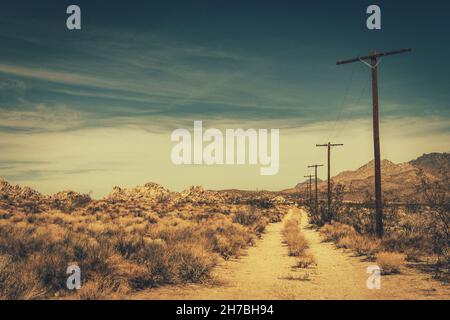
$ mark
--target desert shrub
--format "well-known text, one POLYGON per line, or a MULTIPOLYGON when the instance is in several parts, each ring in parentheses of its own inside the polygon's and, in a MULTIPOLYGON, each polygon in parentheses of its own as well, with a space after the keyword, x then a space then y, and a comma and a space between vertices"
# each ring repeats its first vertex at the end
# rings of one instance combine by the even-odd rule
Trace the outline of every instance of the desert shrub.
POLYGON ((342 223, 336 222, 335 222, 331 224, 327 224, 319 230, 322 235, 325 242, 326 241, 339 242, 342 238, 347 237, 351 237, 356 235, 356 232, 353 227, 350 226, 342 223))
POLYGON ((309 247, 309 244, 302 232, 299 223, 300 216, 294 215, 289 219, 285 221, 282 231, 285 241, 288 247, 288 255, 297 257, 297 262, 295 267, 302 268, 307 268, 311 266, 316 265, 316 261, 313 255, 307 251, 309 247))
POLYGON ((199 282, 210 277, 211 272, 216 263, 216 257, 208 253, 203 246, 190 244, 191 245, 180 244, 175 247, 171 257, 175 264, 177 262, 177 270, 179 278, 182 282, 199 282))
POLYGON ((81 288, 76 292, 76 298, 84 300, 96 300, 109 299, 114 298, 114 294, 117 294, 117 290, 114 290, 115 284, 113 279, 109 277, 105 277, 95 276, 94 278, 82 284, 81 288))
POLYGON ((275 206, 274 205, 270 199, 265 197, 260 197, 262 198, 257 197, 259 198, 253 198, 247 199, 246 203, 251 206, 254 206, 259 208, 268 209, 269 209, 275 206))
POLYGON ((253 239, 252 235, 242 229, 235 227, 230 226, 226 229, 222 229, 215 235, 210 239, 213 243, 213 250, 218 253, 222 255, 222 257, 227 258, 238 255, 241 249, 252 243, 253 239))
POLYGON ((361 235, 354 230, 354 228, 348 225, 336 222, 326 225, 320 229, 320 233, 322 234, 324 241, 330 241, 335 242, 337 247, 342 248, 354 250, 356 254, 361 255, 365 255, 369 257, 374 257, 377 252, 380 251, 381 246, 381 242, 377 239, 373 237, 361 235))
POLYGON ((242 250, 253 243, 256 236, 261 234, 269 221, 279 221, 283 215, 283 211, 271 204, 258 200, 250 208, 247 199, 238 199, 237 204, 213 204, 182 202, 167 202, 164 198, 150 204, 123 200, 91 200, 86 196, 68 192, 57 194, 51 198, 47 208, 43 207, 38 215, 19 210, 13 214, 8 214, 0 210, 0 299, 35 299, 53 297, 92 299, 99 299, 122 296, 131 290, 138 290, 171 284, 191 282, 201 282, 210 278, 211 272, 219 257, 226 259, 240 255, 242 250), (73 263, 81 268, 81 289, 76 291, 66 290, 66 268, 73 263))
POLYGON ((262 217, 254 223, 254 224, 251 228, 257 235, 261 235, 264 231, 266 227, 269 222, 269 219, 266 217, 262 217))
POLYGON ((317 265, 317 263, 315 257, 310 253, 306 253, 302 256, 298 257, 296 267, 301 268, 308 268, 311 266, 317 265))
POLYGON ((307 248, 308 250, 309 245, 305 237, 301 232, 299 227, 298 220, 294 219, 290 219, 285 222, 284 226, 283 231, 284 238, 288 246, 289 255, 294 256, 302 256, 305 252, 307 248))
POLYGON ((233 218, 233 222, 235 222, 245 226, 250 226, 256 223, 260 218, 260 214, 256 209, 255 207, 251 206, 248 210, 244 211, 239 211, 234 214, 233 218))
POLYGON ((431 216, 425 212, 419 212, 417 213, 402 215, 399 219, 397 226, 388 230, 383 239, 383 246, 390 251, 408 251, 412 250, 426 254, 432 254, 434 250, 433 247, 433 240, 431 231, 433 227, 433 220, 431 216))
POLYGON ((401 268, 404 263, 404 255, 402 254, 390 252, 379 252, 376 257, 376 261, 378 265, 381 269, 382 274, 389 274, 400 273, 401 268))
POLYGON ((39 280, 33 272, 28 272, 27 266, 13 261, 12 257, 5 255, 0 255, 0 300, 11 300, 34 299, 39 299, 45 295, 45 289, 43 289, 39 280))
POLYGON ((440 262, 447 262, 450 255, 450 173, 443 168, 439 173, 439 180, 432 181, 425 175, 423 171, 418 171, 418 177, 420 180, 420 184, 416 187, 422 199, 428 205, 428 212, 433 222, 432 227, 429 231, 430 231, 432 235, 433 251, 441 257, 440 262))
POLYGON ((343 237, 336 243, 336 246, 339 248, 349 249, 353 249, 355 246, 355 237, 353 237, 348 235, 343 237))
POLYGON ((26 261, 28 267, 35 272, 36 276, 39 280, 41 284, 45 288, 50 291, 57 291, 65 288, 67 276, 65 274, 67 266, 62 256, 56 252, 51 254, 33 253, 26 261))
POLYGON ((353 248, 357 254, 362 256, 363 255, 370 257, 368 258, 373 258, 381 249, 381 242, 377 239, 373 237, 371 237, 356 235, 353 242, 353 248))
POLYGON ((254 236, 248 228, 236 223, 233 223, 229 217, 222 217, 218 216, 211 220, 201 230, 201 234, 207 246, 211 248, 212 251, 220 254, 225 259, 238 255, 241 249, 245 248, 253 242, 254 236))
POLYGON ((374 210, 369 206, 356 207, 350 206, 344 206, 339 214, 338 222, 351 226, 357 233, 364 234, 373 234, 375 229, 375 223, 374 216, 375 218, 374 210))

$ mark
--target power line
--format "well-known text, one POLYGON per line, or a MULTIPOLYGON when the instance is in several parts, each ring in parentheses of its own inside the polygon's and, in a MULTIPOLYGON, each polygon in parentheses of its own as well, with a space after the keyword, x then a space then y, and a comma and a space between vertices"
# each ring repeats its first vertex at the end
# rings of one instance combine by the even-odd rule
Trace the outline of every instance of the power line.
MULTIPOLYGON (((363 88, 359 96, 353 105, 357 106, 360 102, 367 89, 369 83, 370 77, 367 77, 367 78, 363 86, 363 88)), ((336 138, 340 137, 340 135, 346 128, 350 120, 350 117, 346 116, 344 122, 343 126, 337 132, 332 138, 336 139, 336 138)))
POLYGON ((353 84, 353 80, 355 69, 354 65, 352 67, 350 77, 348 83, 347 81, 347 85, 344 96, 340 104, 339 104, 338 100, 336 100, 335 111, 337 108, 338 112, 332 126, 332 129, 329 131, 328 136, 326 140, 328 141, 334 133, 336 128, 337 123, 341 118, 343 105, 344 105, 347 99, 347 97, 349 93, 352 82, 353 84))

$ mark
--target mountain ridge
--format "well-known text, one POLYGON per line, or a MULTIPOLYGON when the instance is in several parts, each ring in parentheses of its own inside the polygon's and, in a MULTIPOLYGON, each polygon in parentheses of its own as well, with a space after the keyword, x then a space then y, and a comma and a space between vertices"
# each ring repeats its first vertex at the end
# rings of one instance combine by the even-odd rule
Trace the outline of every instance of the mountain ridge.
MULTIPOLYGON (((384 158, 381 162, 381 166, 383 193, 384 199, 388 201, 397 201, 401 199, 414 197, 416 191, 416 187, 420 181, 418 176, 421 171, 429 180, 439 180, 443 172, 450 172, 450 153, 435 153, 424 154, 413 160, 397 164, 384 158)), ((345 189, 345 200, 362 201, 368 195, 373 195, 374 185, 374 161, 372 160, 356 169, 343 171, 332 177, 333 184, 342 184, 345 189)), ((299 183, 293 188, 282 190, 286 193, 296 193, 304 191, 304 186, 305 182, 299 183)), ((319 191, 326 192, 327 186, 326 180, 318 184, 319 191)))

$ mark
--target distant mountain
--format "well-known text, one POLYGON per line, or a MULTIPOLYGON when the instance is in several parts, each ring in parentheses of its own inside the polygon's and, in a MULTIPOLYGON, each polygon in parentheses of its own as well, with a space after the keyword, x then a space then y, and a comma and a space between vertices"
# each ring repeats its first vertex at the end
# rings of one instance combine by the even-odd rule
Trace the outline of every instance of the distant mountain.
POLYGON ((98 200, 91 199, 88 195, 70 191, 62 191, 52 195, 44 195, 26 186, 12 185, 0 177, 0 216, 16 213, 34 213, 49 212, 53 210, 66 212, 81 211, 88 213, 93 213, 99 211, 118 213, 130 212, 137 214, 142 211, 157 208, 169 212, 181 206, 195 206, 208 205, 219 206, 225 204, 265 205, 267 209, 273 205, 278 205, 290 203, 278 192, 266 191, 242 191, 237 189, 216 191, 212 190, 205 190, 200 186, 192 186, 180 192, 171 191, 156 183, 152 182, 132 188, 123 188, 116 186, 105 198, 98 200))
MULTIPOLYGON (((427 177, 432 180, 439 179, 442 171, 450 172, 450 153, 431 153, 425 154, 418 158, 409 162, 396 164, 388 160, 382 160, 381 164, 383 195, 384 199, 388 201, 401 201, 415 196, 416 191, 416 187, 420 182, 417 175, 421 169, 427 177)), ((374 191, 374 162, 373 160, 355 170, 343 171, 332 178, 334 184, 342 184, 345 188, 345 199, 355 201, 364 201, 368 195, 373 197, 374 191)), ((301 192, 304 182, 298 184, 293 188, 282 191, 289 193, 301 192)), ((319 183, 318 187, 321 192, 325 192, 327 187, 326 181, 319 183)))
MULTIPOLYGON (((419 171, 418 168, 408 163, 404 163, 396 164, 388 160, 382 160, 381 165, 383 193, 386 200, 398 201, 405 197, 409 197, 415 193, 417 183, 419 182, 417 175, 419 171)), ((348 200, 353 200, 362 201, 368 195, 373 195, 374 191, 374 161, 371 161, 355 171, 344 171, 332 178, 334 183, 344 185, 348 200)))
POLYGON ((428 154, 424 154, 418 158, 409 162, 412 165, 434 175, 438 177, 443 171, 450 172, 450 153, 432 153, 428 154))

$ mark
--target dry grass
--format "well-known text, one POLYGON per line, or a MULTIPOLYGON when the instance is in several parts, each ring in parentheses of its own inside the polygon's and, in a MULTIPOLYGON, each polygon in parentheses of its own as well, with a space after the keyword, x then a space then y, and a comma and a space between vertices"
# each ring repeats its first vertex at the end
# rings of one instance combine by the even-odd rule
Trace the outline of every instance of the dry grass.
POLYGON ((316 266, 317 264, 315 257, 310 253, 304 253, 303 256, 299 257, 298 258, 296 267, 301 268, 308 268, 312 266, 316 266))
POLYGON ((240 255, 242 250, 253 242, 263 231, 269 220, 279 219, 284 209, 274 208, 254 208, 243 204, 216 205, 169 204, 161 203, 150 207, 142 203, 111 203, 100 201, 72 211, 55 209, 39 213, 14 212, 10 214, 0 212, 0 299, 45 299, 50 297, 88 299, 120 298, 128 292, 170 284, 208 281, 218 260, 240 255), (77 264, 81 270, 82 289, 70 292, 66 287, 66 268, 72 264, 77 264))
POLYGON ((294 216, 285 222, 283 229, 283 235, 286 243, 288 247, 288 252, 290 256, 294 256, 298 258, 296 267, 303 268, 307 268, 313 265, 317 265, 314 257, 311 253, 307 252, 308 247, 309 249, 309 244, 304 235, 302 234, 299 222, 300 216, 294 216))
POLYGON ((335 242, 337 247, 347 249, 353 250, 357 254, 361 256, 365 255, 370 258, 374 258, 376 254, 380 251, 382 247, 380 241, 374 237, 364 236, 356 232, 354 228, 345 224, 334 222, 334 223, 325 225, 320 231, 325 241, 330 241, 335 242))
POLYGON ((404 255, 399 253, 387 252, 381 252, 377 254, 376 260, 378 265, 381 269, 382 274, 391 274, 400 273, 401 267, 404 265, 405 261, 404 255))
POLYGON ((291 218, 285 222, 284 226, 283 231, 284 238, 288 246, 289 256, 302 256, 305 252, 308 249, 309 245, 306 239, 300 230, 299 224, 297 219, 291 218))

